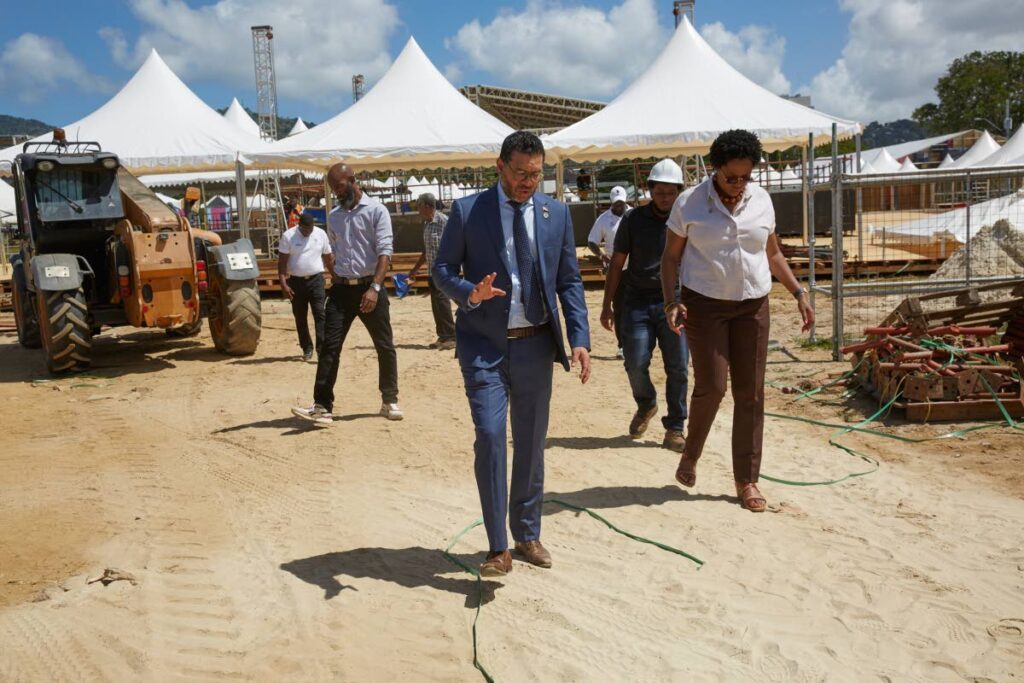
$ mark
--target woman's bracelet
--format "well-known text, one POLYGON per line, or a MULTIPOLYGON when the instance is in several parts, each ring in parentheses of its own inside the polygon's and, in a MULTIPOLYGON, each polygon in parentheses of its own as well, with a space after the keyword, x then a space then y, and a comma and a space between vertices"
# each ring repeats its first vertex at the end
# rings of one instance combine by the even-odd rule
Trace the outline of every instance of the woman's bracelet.
POLYGON ((681 302, 675 301, 670 302, 665 302, 663 306, 664 312, 668 313, 672 308, 681 302))

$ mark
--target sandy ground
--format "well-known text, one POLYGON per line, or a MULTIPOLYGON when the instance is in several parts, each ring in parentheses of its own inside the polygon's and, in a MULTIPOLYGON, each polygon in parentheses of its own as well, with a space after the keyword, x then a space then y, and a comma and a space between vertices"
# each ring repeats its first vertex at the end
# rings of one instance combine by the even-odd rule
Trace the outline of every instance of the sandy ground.
MULTIPOLYGON (((375 356, 365 331, 357 325, 343 356, 336 425, 326 430, 305 429, 287 414, 291 404, 308 403, 315 366, 299 362, 289 314, 280 302, 266 302, 264 339, 254 358, 219 357, 206 336, 170 341, 158 332, 122 330, 99 340, 92 374, 47 383, 39 354, 19 348, 11 335, 0 338, 0 399, 3 440, 0 452, 0 681, 335 680, 481 680, 472 663, 471 626, 477 602, 475 580, 446 561, 439 550, 480 513, 471 468, 472 427, 454 358, 426 347, 433 338, 428 301, 421 297, 393 303, 405 422, 379 419, 375 356), (136 581, 87 582, 108 568, 129 573, 136 581)), ((701 570, 684 558, 615 534, 588 516, 547 505, 543 538, 555 558, 551 571, 518 563, 506 581, 487 583, 479 627, 480 659, 497 680, 821 680, 1012 681, 1024 671, 1024 490, 1021 437, 990 429, 961 439, 915 444, 859 436, 843 440, 880 458, 881 471, 831 487, 794 487, 763 483, 772 511, 759 516, 743 511, 732 496, 728 454, 731 405, 727 402, 709 441, 695 491, 685 492, 672 483, 677 456, 659 448, 662 430, 654 427, 639 443, 623 437, 632 409, 627 383, 609 334, 596 329, 594 378, 582 389, 576 377, 557 371, 547 456, 548 495, 593 509, 624 529, 693 553, 707 563, 701 570)), ((826 445, 830 430, 772 418, 767 423, 764 473, 791 479, 834 478, 867 465, 826 445)), ((846 367, 796 343, 791 298, 776 296, 773 335, 803 362, 771 353, 770 379, 777 384, 826 380, 846 367)), ((838 423, 862 419, 871 404, 827 391, 824 402, 796 402, 772 386, 769 409, 838 423)), ((465 562, 479 563, 486 541, 477 527, 454 549, 465 562)), ((913 426, 888 418, 890 432, 915 436, 941 434, 948 426, 913 426)), ((598 292, 587 293, 595 322, 598 292)))

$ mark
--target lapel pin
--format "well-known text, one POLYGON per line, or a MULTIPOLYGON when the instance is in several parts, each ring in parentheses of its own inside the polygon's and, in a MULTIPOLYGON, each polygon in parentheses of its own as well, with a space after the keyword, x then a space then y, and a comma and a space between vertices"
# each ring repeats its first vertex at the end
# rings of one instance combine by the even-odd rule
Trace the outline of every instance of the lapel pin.
POLYGON ((549 217, 549 210, 547 205, 543 205, 542 208, 542 215, 544 219, 548 219, 549 217))

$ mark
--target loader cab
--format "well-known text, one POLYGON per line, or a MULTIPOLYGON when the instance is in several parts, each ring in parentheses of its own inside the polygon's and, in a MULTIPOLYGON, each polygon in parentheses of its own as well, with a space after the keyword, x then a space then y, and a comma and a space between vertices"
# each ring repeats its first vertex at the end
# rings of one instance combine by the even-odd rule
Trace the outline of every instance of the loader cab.
MULTIPOLYGON (((44 143, 26 143, 13 164, 17 202, 18 225, 27 253, 34 256, 65 253, 80 254, 97 274, 104 272, 106 242, 112 235, 115 223, 124 218, 124 209, 117 176, 120 165, 116 154, 102 151, 99 144, 89 142, 69 143, 55 141, 44 143)), ((109 299, 106 278, 98 277, 88 282, 86 295, 90 303, 109 299)))

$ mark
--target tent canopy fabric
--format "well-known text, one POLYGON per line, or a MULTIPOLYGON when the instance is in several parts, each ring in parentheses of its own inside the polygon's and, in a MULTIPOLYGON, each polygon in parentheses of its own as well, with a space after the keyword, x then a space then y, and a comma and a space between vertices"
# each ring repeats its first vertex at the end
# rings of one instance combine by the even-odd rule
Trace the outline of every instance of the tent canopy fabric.
POLYGON ((16 214, 16 203, 15 194, 13 188, 0 178, 0 222, 14 222, 13 218, 16 214))
POLYGON ((309 129, 300 116, 286 137, 290 137, 295 135, 301 133, 308 131, 309 129))
POLYGON ((230 105, 223 115, 225 119, 234 125, 246 134, 257 139, 262 139, 262 133, 259 126, 245 110, 236 98, 233 98, 230 105))
POLYGON ((952 168, 964 168, 972 166, 992 155, 1000 149, 999 144, 986 130, 971 147, 969 150, 953 162, 952 168))
POLYGON ((937 168, 941 170, 948 169, 955 166, 955 161, 951 155, 947 153, 937 168))
MULTIPOLYGON (((123 166, 134 173, 197 171, 233 168, 239 150, 262 150, 265 144, 245 134, 206 104, 185 85, 153 50, 140 68, 121 90, 102 106, 81 120, 64 126, 68 140, 98 141, 103 149, 117 154, 123 166)), ((0 151, 0 161, 11 160, 22 151, 19 145, 0 151)), ((34 139, 41 142, 50 141, 51 135, 47 134, 34 139)))
POLYGON ((917 166, 909 159, 911 158, 906 158, 900 166, 898 170, 899 173, 915 172, 919 170, 917 166))
POLYGON ((404 49, 381 80, 360 100, 334 117, 301 134, 272 143, 267 150, 245 155, 255 164, 323 169, 338 161, 346 161, 361 170, 388 170, 418 168, 485 166, 493 164, 504 139, 512 129, 471 102, 456 90, 429 60, 414 39, 410 38, 404 49))
MULTIPOLYGON (((958 132, 881 147, 861 151, 861 159, 874 163, 877 157, 885 150, 893 159, 898 160, 908 156, 928 149, 964 135, 971 131, 966 130, 958 132)), ((845 155, 852 159, 855 155, 845 155)))
POLYGON ((967 228, 968 224, 972 225, 971 236, 975 235, 984 226, 992 225, 1002 219, 1006 219, 1016 228, 1020 228, 1020 218, 1024 213, 1024 189, 1010 194, 967 207, 956 208, 937 215, 929 216, 902 224, 886 228, 887 235, 898 238, 924 242, 941 239, 954 239, 962 244, 968 240, 967 228))
POLYGON ((778 96, 747 79, 715 52, 684 17, 659 57, 634 83, 602 110, 562 130, 545 137, 545 146, 557 157, 588 161, 706 153, 714 139, 725 130, 740 128, 755 132, 768 152, 806 143, 812 132, 818 145, 830 140, 832 124, 837 123, 840 138, 850 137, 861 130, 860 124, 827 115, 778 96))
POLYGON ((972 167, 982 167, 1003 166, 1020 164, 1024 164, 1024 126, 1021 126, 1013 136, 1006 142, 1004 146, 988 156, 974 163, 972 167))

